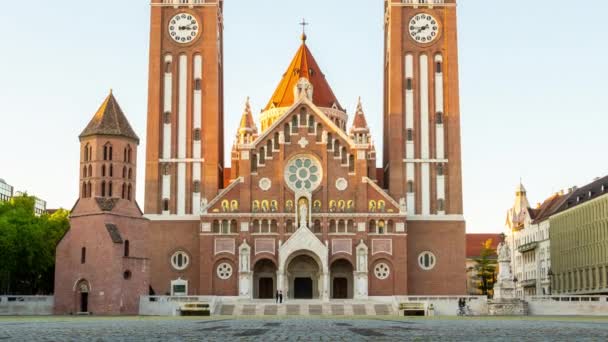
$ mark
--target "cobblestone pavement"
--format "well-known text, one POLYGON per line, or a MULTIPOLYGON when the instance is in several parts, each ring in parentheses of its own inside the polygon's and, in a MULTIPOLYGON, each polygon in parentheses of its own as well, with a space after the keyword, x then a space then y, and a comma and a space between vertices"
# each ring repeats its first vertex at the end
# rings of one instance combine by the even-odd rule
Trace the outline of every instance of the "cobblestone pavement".
POLYGON ((22 318, 0 319, 0 341, 396 341, 529 341, 608 341, 608 319, 550 318, 543 319, 529 318, 524 320, 484 318, 470 319, 408 319, 396 317, 382 319, 288 318, 258 319, 240 319, 222 318, 210 319, 140 318, 93 318, 54 317, 50 318, 22 318))

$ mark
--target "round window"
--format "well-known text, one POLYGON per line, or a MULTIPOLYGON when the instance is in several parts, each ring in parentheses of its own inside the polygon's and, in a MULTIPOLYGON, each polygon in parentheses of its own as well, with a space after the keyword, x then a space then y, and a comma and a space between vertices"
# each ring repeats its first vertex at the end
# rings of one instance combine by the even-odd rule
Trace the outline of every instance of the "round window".
POLYGON ((426 252, 421 253, 418 258, 418 262, 420 267, 425 270, 429 270, 433 269, 436 263, 436 256, 431 252, 426 251, 426 252))
POLYGON ((229 279, 232 275, 233 271, 233 269, 231 265, 227 263, 221 263, 217 268, 217 274, 220 279, 225 280, 229 279))
POLYGON ((178 251, 173 254, 171 258, 171 263, 174 269, 181 271, 187 268, 189 264, 189 258, 188 254, 182 251, 178 251))
POLYGON ((287 165, 285 171, 285 181, 290 188, 295 191, 313 191, 320 185, 322 177, 322 171, 319 162, 314 158, 307 156, 299 156, 292 159, 287 165))
POLYGON ((388 265, 384 263, 380 263, 376 265, 374 269, 374 273, 377 279, 384 280, 388 278, 390 274, 390 269, 388 265))

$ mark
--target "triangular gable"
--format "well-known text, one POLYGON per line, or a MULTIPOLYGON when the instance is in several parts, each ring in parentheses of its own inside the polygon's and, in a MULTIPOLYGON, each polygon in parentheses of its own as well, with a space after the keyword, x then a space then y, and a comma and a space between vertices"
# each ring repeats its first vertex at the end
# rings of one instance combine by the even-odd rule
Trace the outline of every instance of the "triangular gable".
POLYGON ((296 110, 300 106, 304 104, 311 108, 312 112, 316 114, 317 118, 339 136, 345 141, 352 150, 355 146, 354 141, 331 120, 311 101, 305 96, 301 96, 299 100, 292 105, 284 114, 261 134, 252 144, 253 148, 257 148, 276 128, 282 126, 296 110))
POLYGON ((205 208, 202 208, 203 212, 205 212, 209 209, 216 205, 219 202, 226 196, 231 192, 237 188, 237 186, 244 183, 244 177, 239 177, 232 181, 230 185, 224 189, 214 198, 207 204, 205 208))
POLYGON ((386 199, 388 203, 395 207, 394 208, 395 212, 400 212, 400 206, 398 202, 396 201, 375 183, 374 181, 367 177, 363 177, 362 181, 363 183, 367 183, 370 187, 382 197, 386 199))

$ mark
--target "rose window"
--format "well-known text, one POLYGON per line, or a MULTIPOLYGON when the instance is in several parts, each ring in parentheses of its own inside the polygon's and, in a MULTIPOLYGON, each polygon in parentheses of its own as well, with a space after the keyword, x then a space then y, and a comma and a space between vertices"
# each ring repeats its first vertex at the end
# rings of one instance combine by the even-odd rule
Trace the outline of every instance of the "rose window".
POLYGON ((288 163, 285 173, 286 182, 291 189, 295 191, 303 190, 308 191, 314 191, 320 184, 322 176, 321 175, 321 169, 320 165, 316 160, 306 156, 295 158, 288 163))
POLYGON ((232 276, 233 270, 231 265, 227 263, 221 263, 217 268, 217 274, 220 279, 225 280, 229 279, 232 276))
POLYGON ((375 266, 374 271, 376 278, 383 280, 388 278, 390 274, 390 269, 388 265, 384 263, 380 263, 375 266))

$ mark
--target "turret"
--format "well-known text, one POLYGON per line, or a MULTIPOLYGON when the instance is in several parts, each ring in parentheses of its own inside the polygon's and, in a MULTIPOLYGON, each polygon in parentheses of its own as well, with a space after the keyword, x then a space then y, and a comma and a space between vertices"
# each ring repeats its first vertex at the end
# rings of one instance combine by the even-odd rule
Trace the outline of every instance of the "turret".
POLYGON ((354 119, 353 121, 353 125, 350 130, 350 135, 353 140, 358 144, 367 144, 371 143, 370 131, 366 120, 361 101, 361 98, 359 97, 354 119))
POLYGON ((252 142, 257 138, 258 131, 254 121, 249 101, 249 97, 247 97, 244 110, 242 116, 240 123, 237 136, 237 140, 239 144, 248 144, 252 142))

